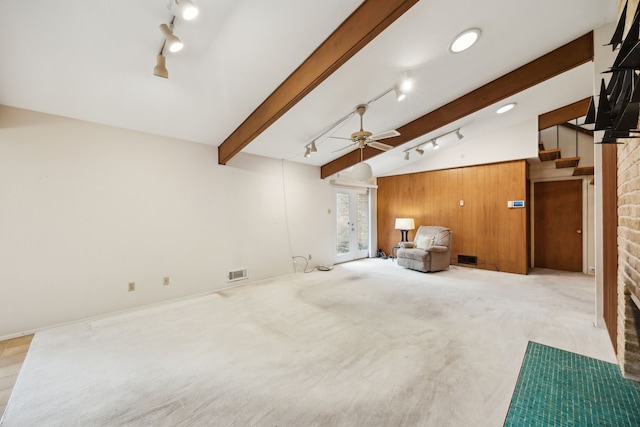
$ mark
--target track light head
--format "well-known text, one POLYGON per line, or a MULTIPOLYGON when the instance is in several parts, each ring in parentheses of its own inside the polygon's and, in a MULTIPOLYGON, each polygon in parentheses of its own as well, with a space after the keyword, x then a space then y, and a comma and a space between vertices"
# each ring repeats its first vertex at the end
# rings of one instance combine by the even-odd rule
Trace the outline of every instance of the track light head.
POLYGON ((165 62, 165 58, 162 54, 158 54, 160 55, 157 55, 157 63, 155 67, 154 68, 154 75, 159 77, 168 78, 168 71, 166 68, 165 62))
POLYGON ((306 158, 310 158, 311 156, 311 151, 309 146, 307 146, 305 152, 304 157, 306 158))
POLYGON ((411 89, 413 85, 412 81, 408 79, 406 79, 400 84, 393 87, 394 93, 395 91, 397 101, 400 102, 404 100, 407 96, 407 94, 411 89))
POLYGON ((195 4, 190 0, 175 0, 180 10, 181 16, 186 20, 191 20, 195 18, 199 14, 199 10, 195 4))
POLYGON ((169 27, 165 24, 161 24, 159 27, 164 36, 166 41, 166 45, 170 52, 175 53, 181 50, 184 46, 183 42, 181 41, 179 37, 175 36, 169 27))
POLYGON ((460 129, 457 129, 455 132, 458 139, 459 140, 461 140, 464 136, 460 133, 460 129))
POLYGON ((424 150, 420 147, 418 147, 414 150, 421 155, 425 154, 424 153, 424 150))
POLYGON ((435 139, 431 141, 432 145, 434 150, 436 150, 440 147, 439 146, 436 141, 435 139))
POLYGON ((313 153, 317 152, 317 148, 315 142, 315 140, 310 143, 310 152, 313 153))
POLYGON ((405 153, 404 160, 409 160, 410 156, 410 152, 408 151, 406 152, 405 153))

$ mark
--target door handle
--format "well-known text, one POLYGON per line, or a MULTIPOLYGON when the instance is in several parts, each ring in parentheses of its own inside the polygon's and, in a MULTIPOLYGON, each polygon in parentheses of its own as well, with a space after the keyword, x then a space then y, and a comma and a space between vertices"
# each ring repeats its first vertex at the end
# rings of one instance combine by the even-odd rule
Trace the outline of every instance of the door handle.
POLYGON ((582 232, 582 231, 578 229, 577 231, 576 229, 576 233, 581 234, 582 232))

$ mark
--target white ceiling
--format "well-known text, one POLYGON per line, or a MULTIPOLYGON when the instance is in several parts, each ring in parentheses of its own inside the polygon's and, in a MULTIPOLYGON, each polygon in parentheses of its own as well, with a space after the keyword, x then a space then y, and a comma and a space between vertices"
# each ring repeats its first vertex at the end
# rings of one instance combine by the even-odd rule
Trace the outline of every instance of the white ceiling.
MULTIPOLYGON (((5 43, 0 45, 0 104, 33 110, 218 146, 319 44, 362 3, 357 0, 194 0, 201 10, 195 21, 176 20, 175 32, 186 43, 183 51, 167 57, 168 80, 154 76, 155 57, 163 41, 158 25, 169 22, 168 0, 55 1, 21 0, 0 0, 0 27, 5 43)), ((319 166, 336 158, 348 151, 335 152, 349 141, 321 138, 317 153, 309 159, 303 158, 304 146, 328 126, 351 111, 358 104, 376 97, 407 76, 414 80, 414 90, 406 100, 398 104, 391 93, 372 104, 364 117, 365 129, 375 133, 400 126, 616 18, 616 0, 482 0, 421 0, 412 8, 242 151, 319 166), (472 26, 482 29, 480 41, 468 51, 456 55, 448 53, 448 46, 455 35, 472 26)), ((462 125, 466 140, 509 123, 515 123, 592 95, 592 68, 583 66, 514 97, 519 107, 503 117, 493 114, 493 109, 486 109, 434 132, 432 137, 462 125)), ((405 165, 401 150, 416 143, 412 142, 375 158, 373 171, 378 176, 405 165)), ((346 137, 359 128, 356 115, 333 132, 337 136, 346 137)))

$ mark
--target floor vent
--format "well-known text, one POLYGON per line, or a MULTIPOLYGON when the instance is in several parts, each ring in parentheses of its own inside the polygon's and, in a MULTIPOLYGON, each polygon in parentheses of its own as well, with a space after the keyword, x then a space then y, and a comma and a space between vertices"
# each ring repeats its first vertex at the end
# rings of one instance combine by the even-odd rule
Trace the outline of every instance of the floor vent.
POLYGON ((248 271, 245 267, 245 269, 241 269, 229 271, 228 274, 228 281, 231 282, 246 279, 248 278, 248 271))
POLYGON ((465 255, 458 255, 458 263, 460 264, 464 264, 477 265, 477 256, 465 255))

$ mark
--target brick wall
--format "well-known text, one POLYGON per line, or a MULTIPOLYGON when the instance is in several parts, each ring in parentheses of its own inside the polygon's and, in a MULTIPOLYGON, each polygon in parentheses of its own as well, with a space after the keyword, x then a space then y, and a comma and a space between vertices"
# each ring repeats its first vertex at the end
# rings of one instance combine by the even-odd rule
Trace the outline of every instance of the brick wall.
POLYGON ((640 381, 640 139, 632 139, 619 146, 618 151, 618 257, 618 358, 622 371, 626 377, 640 381))

